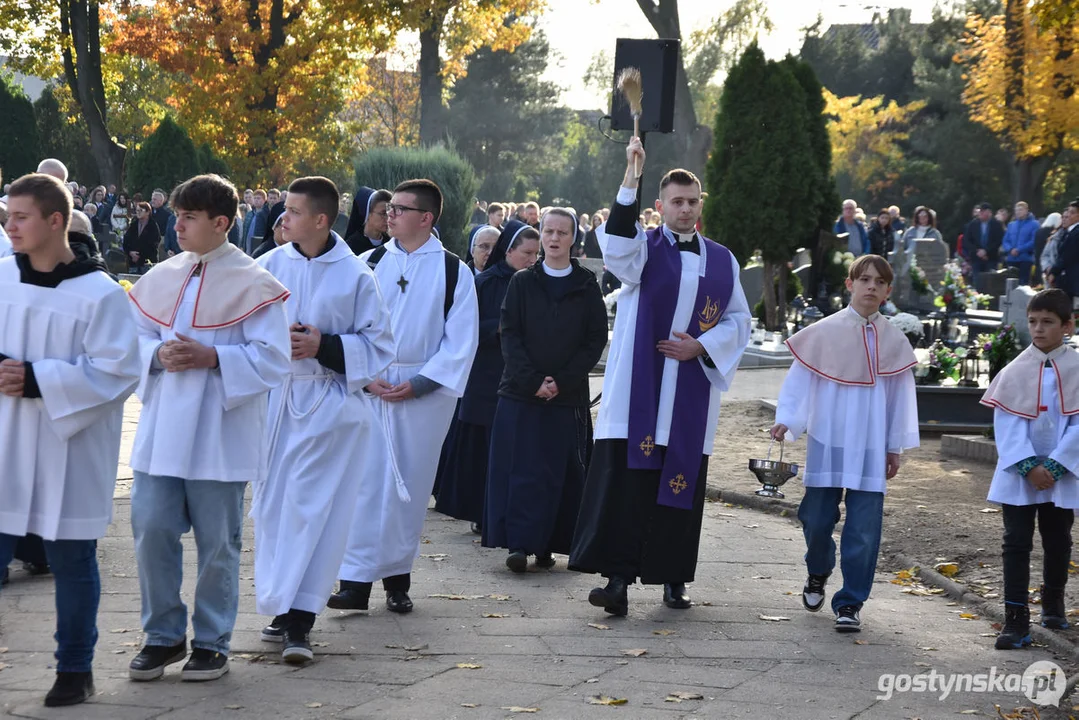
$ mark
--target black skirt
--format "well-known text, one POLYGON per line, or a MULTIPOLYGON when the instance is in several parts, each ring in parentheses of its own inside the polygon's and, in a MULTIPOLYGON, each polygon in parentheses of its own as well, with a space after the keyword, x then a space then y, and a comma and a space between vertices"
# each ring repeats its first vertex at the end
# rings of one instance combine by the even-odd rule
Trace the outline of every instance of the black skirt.
POLYGON ((631 582, 637 578, 644 584, 692 582, 695 575, 707 482, 707 456, 702 456, 692 509, 683 510, 657 504, 661 472, 657 470, 634 470, 627 467, 627 440, 602 439, 595 442, 569 562, 569 569, 608 576, 617 575, 631 582))
POLYGON ((439 481, 440 485, 435 508, 437 512, 462 520, 482 524, 491 436, 490 428, 455 419, 453 430, 447 439, 440 462, 439 481))
POLYGON ((533 404, 500 396, 491 437, 491 450, 488 473, 485 520, 483 524, 483 546, 504 548, 529 554, 552 553, 569 554, 585 479, 588 439, 587 408, 533 404))

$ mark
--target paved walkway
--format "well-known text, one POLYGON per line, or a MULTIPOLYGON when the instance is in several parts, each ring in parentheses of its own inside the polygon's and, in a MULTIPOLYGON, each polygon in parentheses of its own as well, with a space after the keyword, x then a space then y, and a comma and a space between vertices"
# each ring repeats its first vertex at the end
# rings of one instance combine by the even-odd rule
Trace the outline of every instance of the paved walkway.
MULTIPOLYGON (((370 616, 329 611, 319 618, 313 637, 318 661, 299 670, 278 663, 279 647, 260 642, 258 632, 266 619, 254 614, 251 525, 246 527, 241 609, 234 641, 232 673, 207 685, 180 683, 176 666, 159 682, 132 683, 125 670, 140 644, 138 590, 126 498, 116 499, 116 522, 100 544, 104 592, 96 662, 97 698, 76 709, 49 711, 40 702, 50 684, 53 618, 51 580, 27 578, 19 569, 0 598, 0 709, 9 716, 123 720, 149 718, 504 718, 524 713, 505 708, 538 708, 542 717, 711 718, 745 717, 852 718, 938 718, 968 711, 994 717, 993 702, 1008 710, 1030 704, 1020 692, 958 693, 941 700, 928 694, 897 694, 889 700, 877 699, 881 673, 963 673, 1022 672, 1032 661, 1051 658, 1043 648, 1013 653, 994 652, 987 621, 962 619, 965 609, 940 597, 914 596, 880 575, 864 615, 865 629, 858 637, 835 634, 829 613, 807 614, 799 605, 801 535, 789 520, 719 503, 709 503, 691 611, 672 611, 661 605, 658 588, 632 588, 629 618, 611 619, 585 603, 594 578, 566 571, 563 556, 555 569, 514 576, 503 567, 503 552, 482 549, 465 524, 430 512, 413 588, 416 612, 400 617, 377 605, 370 616), (591 695, 627 701, 613 708, 589 705, 591 695), (685 693, 682 702, 667 701, 676 693, 685 693)), ((185 591, 190 598, 195 559, 193 542, 185 539, 185 591)))

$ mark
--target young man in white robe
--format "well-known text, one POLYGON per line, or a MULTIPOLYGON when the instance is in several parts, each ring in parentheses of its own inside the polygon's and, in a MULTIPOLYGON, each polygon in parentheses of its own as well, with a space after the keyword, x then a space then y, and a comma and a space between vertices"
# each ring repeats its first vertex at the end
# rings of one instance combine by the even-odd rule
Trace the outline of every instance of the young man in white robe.
POLYGON ((95 693, 91 667, 97 636, 96 621, 101 589, 95 547, 111 520, 124 402, 138 382, 137 335, 128 315, 125 291, 110 278, 100 256, 88 253, 80 243, 69 243, 68 229, 73 210, 70 192, 54 177, 34 173, 16 180, 9 190, 7 228, 17 254, 0 260, 0 452, 4 470, 0 474, 0 568, 7 568, 19 539, 31 532, 41 537, 56 582, 56 682, 44 701, 50 707, 84 702, 95 693))
POLYGON ((372 449, 386 443, 373 399, 362 392, 390 365, 395 353, 388 315, 372 271, 331 228, 339 203, 339 193, 332 181, 322 177, 299 178, 290 185, 281 222, 285 243, 258 261, 291 291, 286 304, 291 334, 293 368, 285 384, 270 393, 269 432, 269 476, 256 487, 252 511, 255 522, 255 578, 257 611, 275 618, 260 636, 267 642, 284 642, 283 660, 299 665, 313 658, 309 635, 317 614, 325 608, 343 557, 361 483, 379 481, 356 473, 372 449))
POLYGON ((191 656, 180 672, 184 681, 214 680, 228 672, 228 652, 238 609, 239 575, 244 494, 247 483, 265 478, 267 394, 285 381, 290 369, 291 346, 284 304, 289 290, 226 239, 239 203, 234 186, 216 175, 201 175, 175 188, 170 203, 177 216, 176 233, 184 252, 154 266, 129 292, 138 329, 142 377, 137 391, 143 405, 130 462, 134 475, 131 503, 132 524, 139 575, 145 645, 129 666, 129 677, 142 682, 163 676, 165 666, 186 658, 187 609, 181 600, 182 566, 181 535, 193 529, 199 568, 191 620, 194 632, 191 656))
POLYGON ((639 137, 631 139, 627 152, 627 170, 607 223, 596 231, 606 267, 623 283, 604 378, 602 401, 595 431, 595 441, 569 561, 569 569, 602 574, 609 582, 591 591, 588 602, 618 617, 628 614, 628 584, 662 585, 664 604, 680 611, 692 607, 685 584, 694 581, 704 509, 708 458, 712 453, 723 392, 728 389, 750 336, 750 310, 738 278, 739 265, 731 251, 695 232, 703 207, 700 180, 686 170, 672 170, 663 177, 657 206, 664 225, 647 231, 640 225, 636 194, 646 157, 639 137))
POLYGON ((994 409, 994 429, 999 458, 989 491, 988 501, 1001 505, 1004 529, 1002 548, 1004 587, 1005 623, 995 642, 996 649, 1018 649, 1031 644, 1029 604, 1030 562, 1036 520, 1043 549, 1043 583, 1040 624, 1051 629, 1069 628, 1064 595, 1070 567, 1074 510, 1079 507, 1079 359, 1079 353, 1065 344, 1065 337, 1074 333, 1071 298, 1061 289, 1047 289, 1036 294, 1028 304, 1027 315, 1032 344, 996 376, 981 401, 994 409))
POLYGON ((848 307, 792 336, 787 343, 795 359, 782 387, 771 437, 782 442, 807 435, 806 461, 803 478, 805 492, 798 513, 807 546, 805 560, 809 574, 801 595, 805 609, 815 613, 824 606, 826 583, 836 563, 836 545, 831 535, 840 516, 839 504, 842 499, 847 509, 840 549, 843 586, 832 598, 836 632, 859 632, 861 627, 860 611, 871 593, 880 542, 886 481, 897 475, 903 450, 919 447, 919 431, 913 367, 917 363, 907 337, 879 313, 879 308, 891 293, 892 271, 886 259, 866 254, 852 263, 846 285, 852 296, 848 307))
POLYGON ((328 601, 329 608, 366 610, 373 581, 382 579, 388 610, 399 613, 411 612, 411 569, 419 550, 421 533, 441 451, 458 399, 463 395, 478 343, 478 306, 472 271, 445 248, 432 231, 442 212, 442 192, 428 180, 411 180, 398 185, 387 208, 392 241, 361 256, 374 267, 391 319, 391 329, 395 342, 395 356, 389 369, 367 387, 381 416, 387 442, 382 453, 370 453, 352 524, 348 548, 339 573, 342 588, 328 601))

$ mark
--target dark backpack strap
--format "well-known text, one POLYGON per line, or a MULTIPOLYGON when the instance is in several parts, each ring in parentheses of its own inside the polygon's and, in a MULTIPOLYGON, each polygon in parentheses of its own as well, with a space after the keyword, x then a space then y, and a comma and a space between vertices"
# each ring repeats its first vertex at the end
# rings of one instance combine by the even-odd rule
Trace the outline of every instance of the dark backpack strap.
POLYGON ((444 320, 448 318, 448 315, 453 305, 455 292, 459 276, 460 258, 449 250, 444 250, 445 270, 445 277, 444 320))
POLYGON ((385 244, 384 244, 377 247, 369 257, 367 262, 370 268, 373 270, 385 255, 387 250, 385 244))

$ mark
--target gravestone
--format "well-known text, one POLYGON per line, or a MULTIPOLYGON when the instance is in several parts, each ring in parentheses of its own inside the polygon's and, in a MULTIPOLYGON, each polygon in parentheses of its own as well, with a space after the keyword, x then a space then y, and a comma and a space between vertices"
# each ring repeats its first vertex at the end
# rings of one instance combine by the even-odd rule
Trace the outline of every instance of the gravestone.
POLYGON ((739 278, 748 303, 751 309, 763 298, 763 266, 757 265, 743 269, 740 273, 739 278))
MULTIPOLYGON (((912 298, 913 306, 919 310, 930 312, 935 309, 934 299, 935 294, 939 292, 945 276, 944 266, 949 257, 948 246, 942 241, 932 238, 922 238, 914 241, 914 255, 917 265, 925 272, 927 283, 932 292, 912 298)), ((907 280, 909 282, 909 273, 907 280)))
POLYGON ((1000 304, 1003 315, 1002 324, 1007 325, 1013 325, 1024 345, 1030 344, 1031 340, 1027 319, 1027 307, 1030 301, 1036 293, 1030 286, 1019 286, 1017 280, 1014 287, 1009 287, 1005 296, 1001 298, 1000 304))
MULTIPOLYGON (((802 285, 803 291, 803 297, 812 297, 810 284, 812 271, 812 266, 808 263, 802 265, 792 272, 798 278, 802 285)), ((792 299, 790 291, 788 289, 788 300, 792 299)))
POLYGON ((795 257, 793 259, 793 266, 799 268, 806 265, 810 265, 812 261, 810 251, 805 248, 798 248, 795 253, 795 257))
POLYGON ((1001 270, 985 272, 979 274, 975 286, 979 292, 989 295, 992 299, 990 305, 990 309, 996 309, 999 299, 1007 293, 1007 285, 1009 277, 1014 277, 1015 273, 1010 269, 1001 269, 1001 270))
POLYGON ((593 272, 598 282, 602 284, 602 280, 604 269, 604 264, 602 259, 586 258, 578 258, 578 262, 585 268, 593 272))

